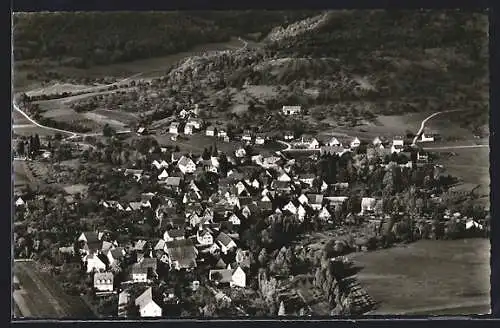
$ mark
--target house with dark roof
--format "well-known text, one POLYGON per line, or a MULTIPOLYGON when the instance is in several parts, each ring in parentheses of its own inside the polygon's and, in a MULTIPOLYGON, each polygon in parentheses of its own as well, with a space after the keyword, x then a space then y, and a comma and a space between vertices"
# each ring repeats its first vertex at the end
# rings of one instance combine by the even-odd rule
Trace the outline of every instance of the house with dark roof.
POLYGON ((309 206, 313 209, 315 210, 319 210, 321 209, 323 205, 323 201, 324 197, 322 194, 307 194, 308 202, 309 206))
POLYGON ((182 173, 185 174, 189 174, 194 173, 196 169, 196 165, 191 158, 184 156, 182 156, 179 160, 177 164, 177 166, 182 173))
POLYGON ((196 260, 198 252, 193 243, 191 239, 185 239, 183 240, 176 240, 166 243, 166 253, 168 257, 168 262, 171 269, 179 270, 182 269, 191 269, 197 266, 196 260))
POLYGON ((217 284, 228 284, 232 287, 239 287, 246 288, 246 275, 244 271, 239 266, 235 269, 225 269, 209 270, 209 281, 213 281, 217 284))
POLYGON ((223 232, 221 232, 216 238, 215 242, 218 244, 221 249, 222 253, 226 254, 230 251, 236 248, 237 246, 233 239, 223 232))
POLYGON ((169 229, 171 230, 167 230, 164 232, 163 239, 166 241, 164 242, 168 242, 176 240, 180 240, 185 239, 185 233, 184 229, 169 229))

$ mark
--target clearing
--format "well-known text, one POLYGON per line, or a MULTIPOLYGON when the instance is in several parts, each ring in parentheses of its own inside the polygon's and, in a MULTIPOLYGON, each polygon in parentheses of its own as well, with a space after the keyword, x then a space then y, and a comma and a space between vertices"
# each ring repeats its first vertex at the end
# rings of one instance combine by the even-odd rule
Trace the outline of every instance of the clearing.
POLYGON ((30 182, 27 175, 26 170, 25 164, 21 161, 17 160, 14 160, 12 166, 14 183, 14 187, 15 189, 24 187, 25 186, 29 184, 30 182))
POLYGON ((403 246, 363 253, 356 253, 348 256, 363 268, 357 277, 368 292, 381 306, 370 314, 430 314, 435 315, 447 313, 451 315, 488 313, 490 306, 490 244, 488 239, 463 239, 450 241, 442 240, 437 241, 425 240, 403 246))
POLYGON ((13 270, 20 283, 21 290, 15 292, 15 299, 16 303, 24 317, 39 318, 83 318, 87 319, 95 317, 94 313, 83 301, 79 296, 72 296, 65 294, 57 281, 48 273, 38 271, 34 262, 27 261, 25 262, 15 262, 13 266, 13 270))

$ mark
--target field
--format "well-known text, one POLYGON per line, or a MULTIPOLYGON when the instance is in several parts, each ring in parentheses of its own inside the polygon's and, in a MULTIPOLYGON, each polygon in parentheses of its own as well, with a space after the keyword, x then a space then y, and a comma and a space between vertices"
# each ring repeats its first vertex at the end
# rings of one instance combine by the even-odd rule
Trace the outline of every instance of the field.
POLYGON ((372 314, 446 314, 451 315, 488 313, 490 306, 490 248, 488 239, 463 239, 454 241, 435 241, 425 240, 404 246, 364 253, 356 253, 351 256, 355 263, 363 268, 358 275, 358 279, 376 301, 380 303, 378 308, 372 314))
POLYGON ((18 112, 16 111, 12 111, 12 120, 13 124, 30 124, 29 120, 25 119, 27 118, 25 117, 18 112))
POLYGON ((489 194, 490 176, 489 167, 490 163, 489 158, 489 148, 467 148, 463 149, 450 149, 449 151, 454 153, 456 155, 440 161, 440 164, 444 165, 446 169, 451 175, 459 177, 466 183, 480 184, 481 186, 479 192, 482 194, 489 194))
POLYGON ((13 161, 12 167, 13 165, 14 184, 14 188, 21 188, 25 186, 30 182, 28 178, 27 174, 25 170, 26 169, 23 162, 21 161, 13 161))
POLYGON ((38 271, 35 266, 35 262, 15 262, 13 268, 14 273, 20 282, 21 289, 14 292, 14 297, 20 311, 24 317, 30 317, 39 319, 56 318, 83 318, 87 319, 95 317, 93 313, 83 301, 80 297, 65 294, 60 285, 50 274, 38 271))

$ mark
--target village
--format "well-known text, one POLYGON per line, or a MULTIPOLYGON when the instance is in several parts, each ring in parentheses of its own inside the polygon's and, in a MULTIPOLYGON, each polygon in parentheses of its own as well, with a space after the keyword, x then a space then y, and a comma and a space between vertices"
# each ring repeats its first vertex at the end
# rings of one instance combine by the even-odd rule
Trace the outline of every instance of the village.
MULTIPOLYGON (((286 132, 277 140, 249 131, 234 135, 222 127, 208 126, 200 119, 196 107, 192 110, 182 110, 163 133, 176 142, 181 135, 201 134, 213 138, 213 143, 200 154, 183 152, 181 147, 164 146, 152 141, 136 159, 114 160, 100 144, 83 147, 79 140, 50 140, 46 145, 36 136, 27 140, 19 139, 14 156, 21 160, 58 162, 75 159, 87 167, 113 163, 112 169, 73 179, 90 185, 82 193, 52 197, 32 191, 18 194, 15 199, 16 215, 14 221, 16 258, 32 258, 50 264, 67 290, 81 294, 90 294, 95 307, 107 307, 106 316, 139 317, 258 315, 315 315, 306 297, 286 297, 278 292, 296 278, 310 275, 323 266, 321 257, 342 259, 351 252, 366 251, 421 239, 458 238, 487 235, 487 213, 473 205, 457 207, 456 200, 473 198, 473 191, 454 191, 457 180, 445 174, 442 166, 435 163, 435 155, 424 151, 414 142, 433 142, 435 137, 422 133, 413 140, 400 136, 370 140, 332 136, 327 140, 286 132), (306 236, 323 231, 333 231, 333 240, 323 244, 323 249, 316 253, 305 244, 306 236), (264 154, 254 148, 275 141, 284 149, 264 154), (231 154, 217 150, 217 145, 236 141, 239 145, 231 154), (112 188, 123 191, 137 190, 136 199, 128 201, 112 188), (46 216, 50 214, 57 224, 46 219, 34 226, 35 216, 46 216), (83 217, 101 217, 90 225, 83 217), (78 272, 69 279, 63 271, 78 272), (71 217, 77 222, 60 225, 71 217), (268 296, 269 284, 274 284, 274 291, 268 296), (90 154, 101 151, 103 156, 90 154)), ((344 292, 343 298, 329 303, 331 313, 365 313, 376 305, 357 284, 352 292, 344 292)), ((101 141, 125 149, 132 146, 109 130, 101 141)), ((282 106, 283 117, 300 115, 301 106, 282 106)), ((136 136, 150 141, 148 126, 138 126, 136 136)), ((83 167, 69 173, 83 175, 83 167)))

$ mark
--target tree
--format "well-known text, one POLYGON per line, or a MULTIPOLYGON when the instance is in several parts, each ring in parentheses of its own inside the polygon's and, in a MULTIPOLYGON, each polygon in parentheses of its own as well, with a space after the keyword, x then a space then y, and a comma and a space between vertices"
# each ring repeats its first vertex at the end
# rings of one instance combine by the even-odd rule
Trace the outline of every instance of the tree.
POLYGON ((23 140, 19 141, 18 142, 16 148, 16 150, 19 156, 20 155, 25 155, 25 144, 23 140))
POLYGON ((60 132, 56 132, 54 136, 54 139, 58 141, 61 141, 62 139, 62 134, 60 132))
POLYGON ((258 260, 261 265, 264 266, 267 262, 267 257, 268 257, 266 248, 262 248, 258 256, 258 260))
POLYGON ((106 123, 103 128, 103 136, 107 137, 111 137, 111 136, 115 135, 116 131, 107 123, 106 123))

